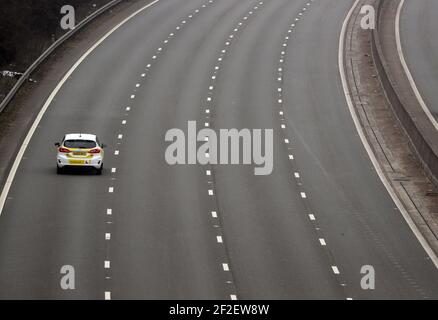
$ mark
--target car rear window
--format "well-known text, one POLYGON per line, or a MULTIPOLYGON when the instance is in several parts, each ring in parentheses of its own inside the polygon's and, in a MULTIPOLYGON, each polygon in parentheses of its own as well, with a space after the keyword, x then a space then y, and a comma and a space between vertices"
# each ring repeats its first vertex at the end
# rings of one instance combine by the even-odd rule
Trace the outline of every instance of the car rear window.
POLYGON ((68 148, 73 148, 90 149, 96 147, 96 142, 89 140, 65 140, 64 142, 64 146, 68 148))

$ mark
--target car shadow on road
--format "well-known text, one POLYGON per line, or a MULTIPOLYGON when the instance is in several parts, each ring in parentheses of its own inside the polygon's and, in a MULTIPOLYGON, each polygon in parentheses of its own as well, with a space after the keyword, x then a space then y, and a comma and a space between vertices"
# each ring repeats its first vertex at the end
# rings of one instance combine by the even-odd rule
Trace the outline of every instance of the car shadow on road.
POLYGON ((60 173, 57 173, 57 171, 55 167, 54 173, 60 175, 65 175, 78 176, 82 175, 87 176, 94 175, 98 176, 97 171, 95 168, 87 167, 65 167, 67 168, 63 168, 60 173))

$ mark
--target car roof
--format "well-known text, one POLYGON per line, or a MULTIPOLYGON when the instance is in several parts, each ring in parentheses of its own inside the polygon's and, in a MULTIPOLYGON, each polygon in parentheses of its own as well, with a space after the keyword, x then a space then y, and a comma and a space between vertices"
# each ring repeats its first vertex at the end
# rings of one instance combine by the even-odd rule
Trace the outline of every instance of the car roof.
POLYGON ((79 133, 80 134, 74 133, 76 134, 66 134, 65 136, 65 140, 87 140, 96 141, 97 136, 93 134, 89 134, 79 133))

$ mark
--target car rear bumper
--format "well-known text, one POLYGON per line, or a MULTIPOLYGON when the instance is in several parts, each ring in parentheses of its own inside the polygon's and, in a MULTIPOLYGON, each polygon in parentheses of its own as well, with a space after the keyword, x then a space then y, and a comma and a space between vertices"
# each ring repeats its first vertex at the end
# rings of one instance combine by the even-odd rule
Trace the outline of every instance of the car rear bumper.
POLYGON ((97 169, 101 168, 103 164, 103 157, 101 156, 95 156, 91 158, 81 158, 77 157, 75 158, 69 157, 66 155, 58 155, 57 158, 57 165, 60 169, 61 168, 69 166, 80 167, 93 167, 97 169))

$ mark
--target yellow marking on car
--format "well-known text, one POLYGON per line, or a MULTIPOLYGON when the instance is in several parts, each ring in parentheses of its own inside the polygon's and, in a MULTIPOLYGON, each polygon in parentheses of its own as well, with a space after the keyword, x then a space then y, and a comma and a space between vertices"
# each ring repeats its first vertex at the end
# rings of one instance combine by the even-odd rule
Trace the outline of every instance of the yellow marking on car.
POLYGON ((85 164, 85 160, 69 160, 69 164, 72 165, 81 165, 85 164))

